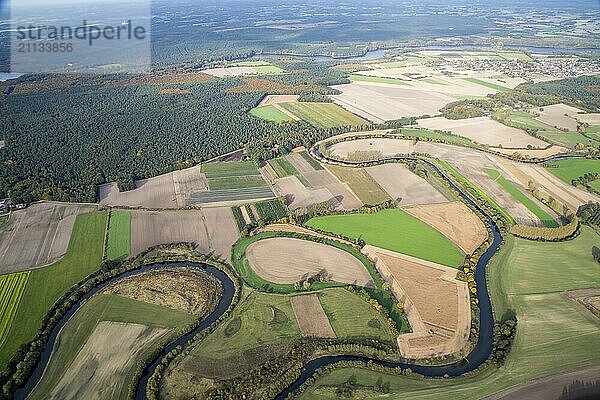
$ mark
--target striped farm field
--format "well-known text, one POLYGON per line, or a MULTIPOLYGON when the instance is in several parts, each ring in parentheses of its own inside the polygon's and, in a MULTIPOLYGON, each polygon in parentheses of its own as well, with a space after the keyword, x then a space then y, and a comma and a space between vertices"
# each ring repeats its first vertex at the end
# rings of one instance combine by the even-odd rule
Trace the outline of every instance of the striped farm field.
POLYGON ((29 271, 0 276, 0 345, 3 343, 11 325, 13 319, 15 315, 21 298, 30 273, 29 271))
POLYGON ((316 127, 327 128, 352 125, 364 125, 368 122, 362 118, 347 111, 338 105, 331 103, 309 102, 297 102, 293 103, 282 103, 281 106, 292 114, 316 127))

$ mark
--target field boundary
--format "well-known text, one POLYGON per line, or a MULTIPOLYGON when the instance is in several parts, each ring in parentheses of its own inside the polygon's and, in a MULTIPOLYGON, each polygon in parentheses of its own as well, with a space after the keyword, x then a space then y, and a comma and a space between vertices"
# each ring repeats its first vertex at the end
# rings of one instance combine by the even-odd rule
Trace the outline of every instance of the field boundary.
POLYGON ((381 275, 390 285, 392 291, 396 297, 404 306, 405 313, 412 329, 411 333, 402 334, 398 336, 397 343, 403 357, 414 359, 437 357, 455 353, 465 346, 469 337, 471 325, 470 297, 467 283, 456 279, 457 270, 446 266, 403 254, 369 245, 365 245, 361 251, 375 261, 375 265, 381 275), (432 268, 444 273, 438 279, 455 284, 458 290, 458 318, 457 329, 453 332, 440 326, 439 328, 447 331, 447 341, 439 345, 431 345, 427 347, 415 348, 411 347, 410 340, 418 339, 425 340, 432 337, 430 330, 425 326, 425 322, 418 310, 419 306, 414 304, 410 297, 400 284, 384 261, 378 255, 385 255, 418 264, 426 268, 432 268))

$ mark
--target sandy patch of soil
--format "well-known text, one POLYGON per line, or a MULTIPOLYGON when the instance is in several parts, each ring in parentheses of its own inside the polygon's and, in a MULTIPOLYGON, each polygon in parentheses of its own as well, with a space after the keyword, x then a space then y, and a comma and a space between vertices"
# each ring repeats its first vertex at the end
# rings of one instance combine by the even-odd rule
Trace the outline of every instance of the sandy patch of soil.
POLYGON ((291 297, 291 304, 300 330, 303 337, 330 338, 335 338, 336 336, 316 294, 298 295, 291 297))

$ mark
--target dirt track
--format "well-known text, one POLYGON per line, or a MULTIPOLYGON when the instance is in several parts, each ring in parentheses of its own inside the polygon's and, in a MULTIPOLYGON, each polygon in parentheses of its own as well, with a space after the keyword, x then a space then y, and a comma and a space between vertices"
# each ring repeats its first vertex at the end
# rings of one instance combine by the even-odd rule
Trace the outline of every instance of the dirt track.
POLYGON ((363 252, 376 262, 377 268, 386 281, 390 283, 393 293, 404 307, 413 332, 400 335, 398 339, 398 346, 403 357, 414 359, 445 355, 455 353, 464 347, 468 340, 471 322, 470 303, 467 283, 454 279, 458 270, 368 245, 363 248, 363 252))
POLYGON ((405 211, 436 229, 449 239, 451 240, 467 254, 471 254, 487 239, 488 235, 486 227, 473 211, 460 201, 448 203, 427 205, 418 205, 404 208, 405 211))
POLYGON ((328 245, 294 238, 278 237, 260 240, 247 247, 246 254, 249 264, 258 275, 268 281, 281 284, 298 282, 320 273, 325 274, 329 280, 372 287, 373 283, 371 277, 362 263, 347 252, 328 245))
POLYGON ((85 205, 51 202, 42 202, 30 205, 27 209, 14 211, 0 234, 0 274, 15 272, 43 266, 54 262, 64 256, 67 250, 76 216, 80 214, 90 212, 98 208, 94 205, 85 205))
POLYGON ((313 294, 291 296, 291 303, 298 325, 303 337, 330 338, 335 338, 336 336, 331 325, 329 320, 324 311, 317 295, 313 294))

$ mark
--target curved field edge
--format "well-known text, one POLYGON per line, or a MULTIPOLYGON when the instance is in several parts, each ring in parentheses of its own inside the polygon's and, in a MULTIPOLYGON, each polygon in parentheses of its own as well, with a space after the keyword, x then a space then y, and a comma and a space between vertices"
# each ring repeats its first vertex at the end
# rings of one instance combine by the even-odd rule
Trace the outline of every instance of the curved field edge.
POLYGON ((343 235, 350 238, 363 240, 369 244, 429 261, 456 268, 460 267, 464 260, 464 254, 458 247, 437 230, 400 209, 386 209, 374 213, 366 214, 351 214, 322 216, 311 218, 306 224, 307 226, 320 231, 343 235), (402 235, 398 235, 397 230, 398 226, 403 228, 402 235))
POLYGON ((60 260, 49 266, 31 271, 14 319, 9 329, 7 338, 0 349, 0 366, 4 366, 18 349, 20 345, 27 342, 33 338, 40 327, 43 319, 47 312, 58 299, 62 296, 64 292, 78 282, 98 269, 102 261, 107 212, 94 212, 77 216, 74 225, 66 255, 60 260))
MULTIPOLYGON (((173 328, 190 324, 196 319, 191 315, 181 311, 140 301, 117 295, 97 294, 87 301, 62 328, 53 348, 52 356, 40 381, 28 398, 33 399, 43 399, 51 392, 67 372, 90 337, 99 323, 104 321, 144 325, 153 328, 172 328, 161 337, 170 336, 174 333, 173 328)), ((129 382, 133 377, 133 371, 128 371, 127 375, 121 377, 125 383, 121 391, 122 397, 126 397, 129 382)), ((157 342, 153 342, 147 348, 151 347, 157 342)))
MULTIPOLYGON (((247 285, 253 288, 264 292, 284 294, 304 293, 308 292, 296 289, 293 284, 279 284, 267 281, 255 273, 248 261, 245 254, 247 247, 258 240, 277 237, 286 237, 318 242, 335 247, 349 253, 362 263, 372 278, 375 288, 365 288, 371 297, 375 299, 390 312, 390 316, 394 321, 399 332, 406 333, 411 331, 405 315, 395 307, 397 301, 379 274, 371 261, 357 249, 335 240, 302 234, 285 232, 263 232, 255 235, 241 238, 232 248, 232 261, 234 270, 247 285)), ((311 283, 308 291, 312 292, 327 288, 348 286, 348 284, 336 282, 322 282, 316 281, 311 283)))
MULTIPOLYGON (((490 292, 497 319, 510 310, 515 310, 518 319, 517 332, 512 348, 503 366, 485 368, 475 375, 449 379, 428 379, 377 372, 363 368, 339 367, 321 377, 305 392, 297 398, 321 400, 336 398, 336 389, 344 385, 354 375, 358 385, 372 391, 379 379, 389 384, 390 388, 387 398, 442 399, 452 398, 461 400, 480 398, 532 379, 589 366, 600 365, 600 331, 597 320, 582 306, 567 297, 563 291, 600 285, 600 271, 591 255, 590 247, 600 239, 600 235, 592 229, 584 226, 580 236, 570 241, 557 243, 534 242, 507 236, 505 244, 490 262, 488 273, 490 292)), ((375 396, 383 393, 370 392, 375 396)))

